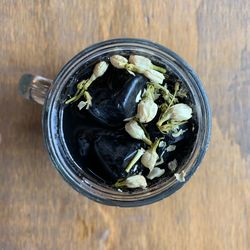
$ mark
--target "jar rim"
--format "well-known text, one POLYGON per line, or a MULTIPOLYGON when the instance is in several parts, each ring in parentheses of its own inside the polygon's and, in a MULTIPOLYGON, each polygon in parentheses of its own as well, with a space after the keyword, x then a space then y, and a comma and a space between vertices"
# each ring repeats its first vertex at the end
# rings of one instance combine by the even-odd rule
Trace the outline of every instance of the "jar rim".
POLYGON ((67 63, 63 67, 55 78, 54 83, 45 103, 43 111, 42 127, 46 145, 51 159, 55 167, 65 180, 75 189, 82 194, 95 201, 108 205, 112 205, 126 207, 140 206, 152 203, 162 199, 170 195, 179 189, 189 180, 196 170, 204 156, 210 142, 211 126, 211 111, 205 91, 201 81, 198 76, 189 64, 174 52, 163 46, 145 39, 125 38, 118 38, 97 43, 88 47, 79 53, 67 63), (137 195, 109 191, 88 179, 81 179, 73 173, 68 164, 74 161, 62 142, 63 140, 61 130, 62 126, 59 112, 58 114, 60 94, 66 83, 69 76, 75 69, 77 65, 83 64, 91 58, 96 56, 104 51, 121 50, 128 47, 135 48, 139 48, 150 51, 158 57, 161 56, 170 60, 178 68, 193 85, 195 90, 200 102, 200 112, 203 118, 202 125, 198 125, 199 129, 197 137, 199 140, 199 148, 193 147, 196 152, 192 154, 192 162, 187 170, 186 181, 182 183, 177 181, 174 177, 167 183, 171 185, 166 186, 167 182, 162 184, 161 189, 157 187, 153 190, 138 193, 137 195))

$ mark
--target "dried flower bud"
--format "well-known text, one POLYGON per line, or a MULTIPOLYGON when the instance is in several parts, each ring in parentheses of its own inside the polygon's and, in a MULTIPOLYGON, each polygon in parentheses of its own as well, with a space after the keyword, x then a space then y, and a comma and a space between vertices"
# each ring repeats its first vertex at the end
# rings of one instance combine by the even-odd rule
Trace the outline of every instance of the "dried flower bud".
POLYGON ((155 83, 159 83, 162 84, 164 79, 165 79, 164 75, 161 73, 155 70, 151 69, 147 69, 144 73, 144 76, 148 78, 151 81, 155 83))
POLYGON ((103 61, 102 61, 98 63, 97 63, 94 68, 93 73, 94 74, 96 78, 100 77, 105 73, 108 68, 108 66, 109 66, 107 62, 103 61))
POLYGON ((180 103, 172 106, 169 111, 171 114, 171 118, 176 121, 184 121, 189 120, 192 116, 192 109, 186 104, 180 103))
POLYGON ((153 100, 149 98, 144 98, 146 99, 141 100, 137 107, 137 113, 136 117, 138 118, 141 123, 147 123, 153 120, 156 115, 158 110, 158 106, 157 105, 153 100))
POLYGON ((115 56, 111 56, 110 61, 112 65, 116 68, 121 69, 125 68, 125 67, 128 62, 128 61, 125 57, 118 55, 113 55, 115 56))
POLYGON ((146 69, 150 69, 152 67, 152 63, 151 60, 145 57, 137 55, 131 55, 129 58, 129 63, 133 64, 139 67, 146 69))
POLYGON ((129 188, 145 188, 147 187, 147 183, 145 177, 141 175, 133 175, 135 176, 128 177, 125 181, 125 185, 129 188))
POLYGON ((145 134, 143 129, 141 127, 135 120, 133 120, 129 121, 129 122, 125 124, 125 129, 128 134, 132 137, 136 139, 142 140, 146 143, 150 145, 151 145, 152 142, 147 138, 145 134))
POLYGON ((141 69, 145 69, 143 70, 149 69, 153 69, 163 73, 166 73, 166 69, 163 68, 159 66, 157 66, 153 64, 152 64, 151 60, 143 56, 136 55, 132 55, 129 57, 129 61, 132 65, 133 64, 141 69))
POLYGON ((155 178, 157 178, 161 176, 165 173, 165 169, 161 169, 157 167, 153 168, 153 170, 148 174, 147 178, 151 180, 155 178))
POLYGON ((185 182, 186 171, 185 173, 184 169, 180 174, 178 173, 173 174, 175 175, 177 181, 181 182, 185 182))
POLYGON ((141 159, 142 164, 151 171, 154 167, 159 157, 157 153, 154 151, 150 149, 148 150, 146 150, 141 159))
POLYGON ((147 168, 148 168, 151 172, 153 168, 154 168, 159 157, 156 151, 157 148, 162 138, 156 140, 150 149, 146 150, 141 159, 141 163, 147 168))
POLYGON ((136 139, 141 139, 145 137, 145 134, 143 130, 135 120, 132 120, 127 123, 126 122, 125 128, 126 132, 132 137, 136 139))

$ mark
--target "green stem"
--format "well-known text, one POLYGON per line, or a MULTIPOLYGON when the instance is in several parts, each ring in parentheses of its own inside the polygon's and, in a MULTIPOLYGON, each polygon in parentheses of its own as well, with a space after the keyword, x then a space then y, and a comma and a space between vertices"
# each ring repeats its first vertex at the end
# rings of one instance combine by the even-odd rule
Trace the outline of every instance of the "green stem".
POLYGON ((179 85, 178 81, 175 85, 175 91, 171 100, 167 108, 161 116, 157 123, 157 126, 160 127, 165 121, 169 119, 168 113, 167 113, 171 107, 173 103, 177 93, 179 89, 179 85))
POLYGON ((167 112, 172 105, 176 96, 177 93, 179 89, 179 84, 180 83, 176 82, 175 87, 175 91, 170 103, 166 111, 167 112))
POLYGON ((124 68, 133 72, 143 74, 145 70, 144 68, 141 69, 136 66, 137 65, 126 63, 124 68))
POLYGON ((91 84, 92 84, 95 79, 96 81, 96 76, 93 74, 92 74, 89 80, 85 83, 84 88, 86 91, 88 89, 91 84))
POLYGON ((170 132, 171 131, 177 126, 179 126, 184 124, 188 121, 176 122, 178 121, 174 121, 170 122, 166 124, 159 127, 160 131, 165 134, 170 132))
POLYGON ((154 65, 152 65, 151 68, 164 74, 166 73, 166 69, 162 67, 154 65))
POLYGON ((157 139, 153 144, 151 148, 153 151, 156 151, 157 147, 158 148, 160 141, 164 139, 164 137, 160 137, 162 138, 157 139))
POLYGON ((71 98, 66 101, 65 104, 68 104, 75 101, 76 96, 75 96, 71 98))
POLYGON ((146 136, 142 139, 147 145, 151 146, 152 145, 152 141, 148 138, 146 136))
POLYGON ((162 97, 163 97, 165 101, 169 102, 169 98, 170 100, 174 97, 173 96, 166 87, 161 85, 162 84, 156 83, 155 83, 151 82, 153 83, 149 83, 153 85, 155 89, 158 89, 162 91, 163 93, 162 92, 162 97))
MULTIPOLYGON (((67 104, 68 104, 72 102, 75 102, 80 99, 83 95, 86 96, 86 91, 96 78, 96 77, 93 73, 90 78, 87 80, 83 80, 79 83, 77 85, 77 90, 74 96, 74 97, 71 98, 64 103, 67 104)), ((89 93, 88 95, 90 96, 89 93)), ((87 101, 89 100, 88 98, 87 101)))
POLYGON ((69 104, 69 103, 77 101, 79 99, 78 97, 80 94, 80 98, 83 93, 81 94, 82 91, 85 83, 87 82, 87 80, 83 80, 77 84, 77 90, 74 96, 65 102, 65 104, 69 104))
POLYGON ((125 186, 126 184, 126 180, 122 179, 118 179, 116 183, 115 182, 114 187, 118 188, 121 187, 125 186))
POLYGON ((147 89, 143 97, 143 99, 149 98, 153 100, 154 100, 154 90, 155 90, 153 85, 151 84, 150 83, 147 87, 147 89))
POLYGON ((137 122, 143 130, 145 135, 146 136, 142 139, 147 145, 151 146, 152 145, 152 141, 150 140, 150 136, 145 127, 144 124, 140 123, 138 119, 136 119, 137 122))
POLYGON ((157 123, 156 124, 158 128, 161 127, 164 122, 168 120, 170 116, 169 115, 167 112, 167 110, 162 114, 161 115, 161 116, 157 123))
POLYGON ((132 159, 127 166, 125 170, 128 174, 131 169, 140 158, 143 154, 145 152, 141 149, 140 148, 132 159))

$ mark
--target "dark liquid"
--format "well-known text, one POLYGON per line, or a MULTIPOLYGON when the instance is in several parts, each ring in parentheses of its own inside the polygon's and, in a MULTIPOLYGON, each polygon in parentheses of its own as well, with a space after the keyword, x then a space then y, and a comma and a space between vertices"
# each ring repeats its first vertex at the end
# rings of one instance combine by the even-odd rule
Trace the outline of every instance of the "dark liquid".
MULTIPOLYGON (((138 87, 144 90, 143 81, 147 82, 147 80, 140 78, 136 79, 125 70, 115 69, 110 64, 107 71, 101 78, 94 81, 89 90, 89 92, 93 98, 93 107, 90 111, 83 109, 80 111, 77 106, 78 102, 65 106, 63 110, 63 130, 66 143, 71 154, 79 168, 74 170, 79 175, 83 172, 87 173, 99 182, 111 185, 115 183, 118 179, 126 177, 125 168, 135 154, 136 150, 142 147, 146 149, 148 147, 142 142, 132 138, 124 131, 124 113, 128 116, 136 115, 136 104, 129 100, 129 104, 124 94, 130 91, 130 88, 123 92, 125 86, 136 80, 140 81, 140 85, 136 83, 138 87), (117 109, 120 104, 117 101, 117 95, 125 104, 125 108, 122 113, 117 109), (126 109, 126 105, 131 105, 126 109)), ((196 138, 197 129, 197 125, 193 117, 186 125, 183 125, 183 129, 188 129, 188 131, 176 139, 170 135, 166 135, 165 140, 168 144, 172 144, 176 145, 176 150, 172 152, 165 152, 163 156, 164 164, 157 166, 165 169, 165 173, 162 177, 147 181, 149 185, 156 183, 160 179, 172 177, 174 173, 168 169, 167 164, 174 159, 176 159, 179 167, 184 163, 186 158, 190 155, 196 138)), ((83 79, 87 79, 91 75, 92 67, 87 70, 85 69, 77 72, 71 79, 65 92, 67 94, 73 96, 75 92, 76 84, 83 79)), ((147 125, 147 130, 152 136, 152 141, 156 137, 162 136, 155 125, 159 116, 157 116, 154 120, 147 125)), ((142 173, 147 176, 148 170, 139 161, 132 170, 132 174, 142 173)), ((174 84, 179 78, 175 74, 171 73, 166 81, 168 85, 169 90, 173 92, 174 84)), ((179 101, 189 104, 192 103, 190 95, 188 98, 179 101)), ((135 85, 131 84, 131 89, 137 93, 138 89, 134 88, 135 85)), ((157 154, 161 155, 162 149, 158 148, 157 154)), ((161 102, 160 98, 157 102, 161 102)))

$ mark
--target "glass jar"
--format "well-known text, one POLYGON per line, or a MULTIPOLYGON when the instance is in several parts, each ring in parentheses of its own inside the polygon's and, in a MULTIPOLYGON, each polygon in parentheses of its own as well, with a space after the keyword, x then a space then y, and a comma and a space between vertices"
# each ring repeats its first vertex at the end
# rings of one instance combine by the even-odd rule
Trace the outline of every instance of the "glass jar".
POLYGON ((108 205, 126 207, 134 207, 149 204, 160 200, 172 194, 182 187, 190 178, 194 173, 200 164, 208 147, 210 139, 211 125, 211 114, 208 100, 200 79, 191 67, 180 57, 175 53, 163 46, 144 39, 137 39, 121 38, 106 41, 95 44, 85 49, 69 61, 61 70, 53 81, 42 77, 26 74, 20 79, 19 88, 21 95, 28 99, 34 100, 39 103, 44 105, 42 116, 42 124, 44 140, 50 157, 55 167, 65 180, 77 191, 95 201, 108 205), (186 172, 185 182, 179 182, 174 176, 145 189, 130 193, 117 191, 108 186, 99 183, 87 174, 83 172, 80 178, 76 171, 79 167, 70 154, 63 136, 61 97, 66 85, 77 70, 92 61, 96 61, 104 55, 108 56, 114 54, 119 54, 124 51, 128 53, 140 54, 152 59, 159 61, 179 75, 189 90, 194 101, 195 113, 197 117, 198 128, 197 137, 192 151, 188 158, 178 171, 179 172, 183 170, 186 172))

